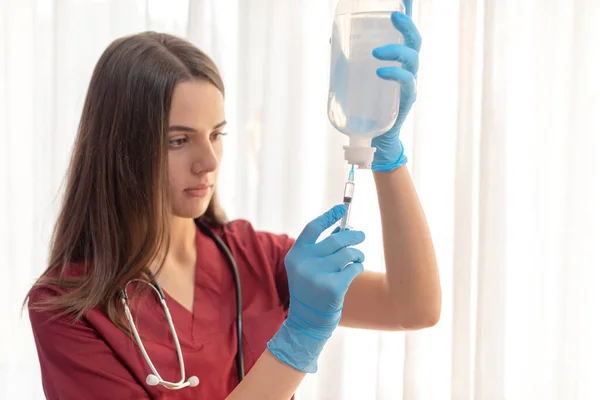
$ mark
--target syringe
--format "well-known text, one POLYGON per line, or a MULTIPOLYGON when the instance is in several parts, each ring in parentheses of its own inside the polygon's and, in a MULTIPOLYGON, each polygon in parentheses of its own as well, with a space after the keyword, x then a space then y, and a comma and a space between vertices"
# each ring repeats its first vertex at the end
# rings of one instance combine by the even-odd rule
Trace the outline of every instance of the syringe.
POLYGON ((343 217, 340 223, 340 231, 342 231, 349 227, 348 224, 351 206, 355 184, 354 183, 354 165, 352 165, 350 170, 348 179, 345 184, 344 189, 343 203, 347 206, 347 212, 343 217))

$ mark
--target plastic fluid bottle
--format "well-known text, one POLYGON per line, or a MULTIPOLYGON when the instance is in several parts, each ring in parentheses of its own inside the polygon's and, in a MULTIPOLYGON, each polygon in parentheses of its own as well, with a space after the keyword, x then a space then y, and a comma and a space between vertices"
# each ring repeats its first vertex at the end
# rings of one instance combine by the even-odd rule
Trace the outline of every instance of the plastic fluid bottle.
POLYGON ((384 61, 376 59, 372 53, 375 48, 394 43, 404 44, 403 36, 393 25, 391 19, 392 11, 405 12, 404 2, 400 0, 339 0, 335 12, 331 41, 331 58, 328 109, 329 120, 336 129, 349 137, 349 145, 345 146, 345 158, 349 164, 355 165, 359 168, 370 168, 375 150, 371 145, 371 139, 386 132, 394 125, 398 114, 400 97, 400 83, 383 79, 376 75, 376 70, 381 67, 399 65, 397 61, 384 61))

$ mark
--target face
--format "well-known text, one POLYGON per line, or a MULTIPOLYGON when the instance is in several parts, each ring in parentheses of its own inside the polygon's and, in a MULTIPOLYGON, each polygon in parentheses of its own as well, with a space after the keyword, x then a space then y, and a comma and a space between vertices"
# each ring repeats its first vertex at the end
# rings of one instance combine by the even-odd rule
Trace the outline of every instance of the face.
POLYGON ((174 216, 185 218, 197 218, 205 213, 215 190, 223 149, 222 137, 225 125, 224 108, 224 99, 222 94, 212 83, 201 81, 179 83, 174 90, 169 118, 169 142, 168 163, 170 194, 172 205, 172 212, 174 216))

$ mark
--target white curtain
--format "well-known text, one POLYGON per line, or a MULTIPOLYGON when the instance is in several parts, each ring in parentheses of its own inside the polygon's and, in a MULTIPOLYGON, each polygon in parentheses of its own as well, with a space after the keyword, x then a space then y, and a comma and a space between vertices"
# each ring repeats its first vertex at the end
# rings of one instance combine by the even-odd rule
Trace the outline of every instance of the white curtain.
MULTIPOLYGON (((303 381, 297 399, 512 400, 590 400, 600 398, 597 378, 600 374, 600 252, 600 103, 600 3, 596 0, 416 0, 413 14, 424 38, 419 77, 419 99, 402 132, 412 172, 434 236, 443 285, 443 314, 436 328, 410 333, 385 333, 339 329, 322 355, 319 372, 303 381)), ((259 228, 296 235, 306 222, 340 200, 347 168, 342 158, 343 135, 333 131, 326 118, 330 26, 334 0, 0 0, 0 313, 0 399, 43 399, 35 349, 25 313, 20 315, 20 305, 28 287, 44 268, 49 237, 60 200, 60 190, 88 81, 100 53, 117 36, 149 29, 165 31, 188 37, 216 60, 226 81, 229 128, 220 189, 230 217, 248 219, 259 228)), ((352 225, 367 232, 366 268, 383 271, 377 204, 370 172, 359 172, 352 225)))

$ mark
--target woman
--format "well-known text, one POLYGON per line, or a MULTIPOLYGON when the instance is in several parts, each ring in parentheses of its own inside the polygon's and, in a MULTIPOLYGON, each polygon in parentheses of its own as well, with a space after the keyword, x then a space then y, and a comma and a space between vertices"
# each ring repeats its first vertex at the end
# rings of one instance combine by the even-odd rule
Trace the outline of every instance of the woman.
POLYGON ((353 246, 365 240, 362 231, 336 232, 318 243, 319 235, 343 216, 345 208, 340 204, 309 223, 295 242, 287 236, 256 231, 247 221, 227 221, 215 195, 225 128, 223 83, 213 62, 192 44, 165 34, 145 33, 118 39, 104 51, 92 76, 71 161, 64 201, 53 235, 49 266, 29 292, 29 311, 41 367, 44 390, 48 399, 290 399, 306 373, 316 372, 319 353, 337 325, 382 330, 418 329, 434 325, 439 318, 441 298, 436 261, 428 228, 410 178, 398 132, 415 99, 414 79, 421 39, 410 17, 394 12, 391 22, 404 34, 406 45, 387 45, 373 51, 376 58, 402 62, 403 67, 385 67, 376 71, 382 79, 398 80, 403 86, 400 115, 392 131, 372 141, 377 148, 373 167, 382 219, 386 274, 363 272, 363 254, 353 246), (229 251, 236 265, 242 290, 241 305, 237 301, 229 251), (238 338, 237 306, 241 306, 244 333, 238 338), (159 302, 162 295, 170 312, 172 326, 159 302))

